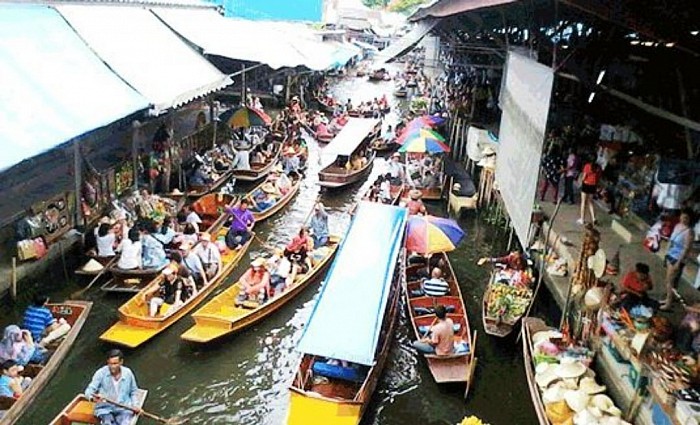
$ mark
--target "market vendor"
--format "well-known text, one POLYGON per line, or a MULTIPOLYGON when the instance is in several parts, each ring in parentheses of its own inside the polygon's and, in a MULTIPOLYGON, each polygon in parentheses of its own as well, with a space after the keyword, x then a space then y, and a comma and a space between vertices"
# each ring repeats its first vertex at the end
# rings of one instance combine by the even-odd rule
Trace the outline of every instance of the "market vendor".
POLYGON ((526 269, 526 261, 523 254, 520 250, 513 250, 508 255, 500 257, 493 257, 489 258, 485 257, 481 258, 478 262, 478 265, 482 265, 487 262, 494 264, 503 264, 508 269, 516 270, 521 271, 526 269))
POLYGON ((654 310, 658 308, 659 303, 648 296, 648 292, 653 288, 653 284, 649 274, 649 266, 644 263, 637 263, 634 270, 628 272, 623 278, 620 284, 620 296, 619 305, 629 311, 633 307, 640 304, 648 307, 654 310))

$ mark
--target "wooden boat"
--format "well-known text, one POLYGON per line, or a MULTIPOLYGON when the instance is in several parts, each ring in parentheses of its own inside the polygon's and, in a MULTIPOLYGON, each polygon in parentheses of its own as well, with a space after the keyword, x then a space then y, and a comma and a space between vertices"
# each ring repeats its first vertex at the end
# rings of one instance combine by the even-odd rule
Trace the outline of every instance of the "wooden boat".
POLYGON ((472 335, 466 310, 459 285, 447 255, 443 253, 438 255, 447 263, 443 270, 443 275, 450 287, 448 295, 441 297, 411 296, 412 292, 420 289, 422 283, 416 274, 421 268, 425 269, 424 265, 411 265, 406 267, 405 291, 408 311, 415 337, 419 339, 425 336, 428 328, 434 323, 435 317, 432 311, 436 305, 444 305, 448 311, 448 317, 454 322, 456 329, 454 340, 456 344, 466 343, 469 348, 468 352, 443 356, 433 355, 424 355, 425 359, 433 377, 437 383, 460 382, 466 382, 465 399, 473 380, 477 360, 475 356, 476 350, 476 332, 472 335))
POLYGON ((398 87, 400 88, 396 88, 393 93, 394 97, 399 98, 406 98, 408 94, 408 91, 406 87, 398 87))
POLYGON ((388 79, 387 77, 388 77, 387 73, 385 69, 377 69, 379 70, 374 70, 370 72, 368 77, 369 81, 384 81, 388 79))
MULTIPOLYGON (((397 205, 400 203, 401 197, 405 187, 405 185, 401 185, 399 186, 395 185, 391 185, 390 188, 391 201, 390 205, 397 205)), ((372 187, 370 187, 361 195, 361 200, 365 201, 369 201, 369 193, 372 187)), ((374 186, 377 184, 377 180, 371 185, 374 186)))
POLYGON ((323 168, 319 173, 319 185, 328 188, 339 188, 354 183, 363 179, 370 173, 376 154, 375 152, 367 149, 381 127, 381 120, 371 119, 349 118, 348 122, 328 146, 322 152, 321 164, 323 168), (367 160, 359 169, 349 170, 344 166, 356 155, 361 155, 367 160))
MULTIPOLYGON (((81 424, 79 425, 93 424, 100 425, 100 420, 93 415, 95 403, 88 400, 83 394, 79 394, 48 424, 51 425, 70 425, 81 424)), ((135 407, 142 408, 149 391, 142 389, 138 389, 137 397, 138 401, 135 407)), ((135 425, 141 417, 135 414, 129 422, 129 425, 135 425)))
POLYGON ((237 282, 226 290, 215 297, 192 315, 196 324, 181 335, 182 339, 196 343, 208 343, 242 330, 262 320, 276 311, 293 299, 309 285, 313 282, 317 281, 321 274, 326 269, 334 255, 340 241, 340 237, 330 237, 328 245, 325 249, 325 254, 313 264, 313 268, 304 274, 297 275, 293 285, 285 290, 280 296, 276 296, 264 304, 255 306, 246 305, 239 307, 235 307, 235 301, 240 291, 240 286, 237 282))
POLYGON ((195 201, 191 206, 194 211, 195 211, 202 221, 199 227, 203 229, 208 229, 219 219, 224 208, 234 203, 235 197, 231 195, 218 193, 210 193, 195 201))
POLYGON ((108 270, 112 277, 105 283, 101 286, 101 290, 106 292, 123 293, 137 293, 158 277, 162 269, 142 269, 124 270, 113 264, 108 270))
POLYGON ((277 163, 281 153, 281 143, 275 142, 273 147, 274 153, 270 159, 264 162, 250 162, 251 169, 247 170, 233 169, 232 174, 237 180, 244 181, 256 181, 268 175, 269 173, 277 163))
POLYGON ((10 425, 15 423, 27 409, 41 391, 47 384, 61 364, 74 343, 87 318, 92 306, 92 302, 80 301, 67 301, 63 303, 48 304, 55 318, 63 318, 71 325, 71 329, 65 337, 49 347, 49 358, 45 365, 28 364, 22 374, 33 378, 31 385, 19 399, 4 397, 0 396, 0 410, 6 411, 0 422, 4 425, 10 425))
POLYGON ((248 199, 251 203, 251 207, 250 209, 257 223, 270 217, 285 207, 298 192, 301 184, 301 176, 296 173, 291 173, 290 178, 292 181, 292 185, 291 189, 273 204, 265 208, 260 208, 260 206, 255 203, 253 194, 257 193, 258 191, 262 191, 262 188, 268 181, 262 183, 257 186, 246 195, 244 199, 248 199))
POLYGON ((510 334, 522 317, 530 303, 533 301, 533 293, 531 289, 527 288, 517 289, 507 285, 495 283, 498 274, 492 273, 489 280, 489 283, 484 293, 482 304, 482 319, 485 332, 490 335, 500 337, 504 337, 510 334), (494 302, 497 292, 502 290, 512 291, 518 299, 522 299, 525 304, 522 309, 522 313, 504 319, 502 315, 499 316, 490 312, 489 304, 494 302))
POLYGON ((287 425, 336 424, 350 425, 359 423, 379 380, 388 355, 397 319, 398 303, 403 272, 403 236, 407 214, 405 209, 373 203, 362 202, 359 206, 345 239, 338 253, 297 348, 303 354, 292 384, 287 420, 287 425), (358 254, 376 260, 369 262, 357 262, 358 254), (358 281, 352 276, 364 276, 358 281))
POLYGON ((393 151, 397 149, 399 145, 392 141, 388 142, 382 139, 375 139, 371 146, 372 150, 378 153, 387 153, 393 151))
POLYGON ((319 109, 323 112, 328 113, 333 113, 334 111, 334 107, 325 102, 323 99, 317 97, 316 100, 319 105, 319 109))
POLYGON ((523 360, 530 393, 532 400, 538 419, 540 425, 552 425, 547 416, 545 408, 540 391, 535 379, 535 367, 533 353, 532 337, 535 333, 552 329, 552 328, 546 325, 544 321, 538 318, 528 318, 523 319, 522 328, 523 360))
MULTIPOLYGON (((188 185, 188 189, 186 194, 188 198, 193 199, 199 198, 209 193, 214 192, 218 190, 228 181, 232 178, 234 171, 232 170, 228 170, 221 173, 218 179, 207 185, 188 185)), ((167 196, 178 198, 179 196, 172 193, 167 196)))
MULTIPOLYGON (((190 298, 182 305, 165 316, 159 315, 151 318, 148 314, 148 305, 144 300, 146 292, 159 284, 164 277, 160 276, 152 282, 119 308, 119 321, 101 335, 101 340, 135 349, 172 325, 202 302, 211 292, 225 280, 245 254, 253 239, 252 237, 240 250, 227 250, 222 255, 222 268, 207 284, 201 288, 198 293, 190 298)), ((216 222, 207 231, 212 235, 213 241, 225 237, 227 230, 224 225, 229 215, 224 212, 216 222)))

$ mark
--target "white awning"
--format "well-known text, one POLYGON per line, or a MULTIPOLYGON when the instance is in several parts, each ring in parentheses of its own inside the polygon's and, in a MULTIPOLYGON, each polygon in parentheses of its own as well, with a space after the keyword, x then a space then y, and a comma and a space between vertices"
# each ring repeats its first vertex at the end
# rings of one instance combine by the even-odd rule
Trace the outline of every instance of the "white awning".
POLYGON ((439 23, 440 19, 436 18, 429 18, 416 23, 412 30, 380 52, 376 55, 377 59, 377 64, 381 64, 393 61, 393 59, 406 53, 414 47, 439 23))
POLYGON ((229 85, 232 81, 182 40, 148 10, 136 7, 83 5, 64 5, 55 7, 76 31, 104 62, 125 81, 149 100, 153 106, 152 113, 158 114, 229 85))
POLYGON ((338 156, 351 156, 366 137, 370 135, 380 120, 372 118, 349 118, 348 121, 340 131, 322 151, 321 156, 321 165, 323 169, 334 162, 338 156))

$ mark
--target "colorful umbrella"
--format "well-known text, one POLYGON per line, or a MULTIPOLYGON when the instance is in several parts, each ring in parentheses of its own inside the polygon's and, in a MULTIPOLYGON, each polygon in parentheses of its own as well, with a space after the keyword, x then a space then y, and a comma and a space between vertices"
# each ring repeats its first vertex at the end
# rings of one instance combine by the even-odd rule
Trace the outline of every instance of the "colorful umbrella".
POLYGON ((407 227, 406 249, 415 252, 426 255, 441 252, 448 252, 454 250, 464 237, 465 233, 454 220, 432 216, 416 216, 409 216, 407 227))
POLYGON ((244 128, 259 126, 266 126, 271 124, 271 118, 263 111, 248 107, 243 107, 236 110, 231 110, 227 111, 220 116, 221 121, 226 122, 230 127, 235 128, 245 127, 244 128))
POLYGON ((401 144, 405 141, 412 138, 417 137, 423 137, 437 140, 445 143, 445 138, 441 134, 434 130, 430 128, 407 128, 397 139, 397 143, 401 144))
POLYGON ((399 150, 402 153, 408 152, 417 153, 439 153, 450 152, 451 148, 441 141, 430 136, 421 134, 417 136, 407 138, 399 150))

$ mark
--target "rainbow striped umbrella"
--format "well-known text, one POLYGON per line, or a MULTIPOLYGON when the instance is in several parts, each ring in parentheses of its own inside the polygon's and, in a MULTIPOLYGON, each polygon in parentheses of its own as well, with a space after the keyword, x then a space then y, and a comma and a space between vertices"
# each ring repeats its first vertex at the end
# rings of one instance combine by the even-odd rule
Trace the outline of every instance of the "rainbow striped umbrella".
POLYGON ((245 128, 257 126, 266 126, 271 124, 271 118, 263 111, 248 107, 243 107, 236 110, 231 110, 227 111, 220 116, 221 121, 226 122, 231 128, 239 128, 243 127, 245 128))
POLYGON ((406 230, 406 249, 417 253, 426 255, 441 252, 448 252, 454 250, 464 237, 465 233, 455 221, 450 219, 432 216, 421 216, 415 215, 409 217, 406 230))
POLYGON ((397 143, 402 144, 407 140, 413 138, 419 137, 423 137, 437 140, 445 143, 445 138, 441 134, 436 131, 429 128, 413 128, 415 129, 407 128, 397 139, 397 143))
POLYGON ((414 137, 409 137, 405 140, 404 140, 399 152, 404 153, 408 152, 415 153, 439 153, 450 152, 450 147, 441 141, 429 135, 424 134, 420 134, 414 137))

